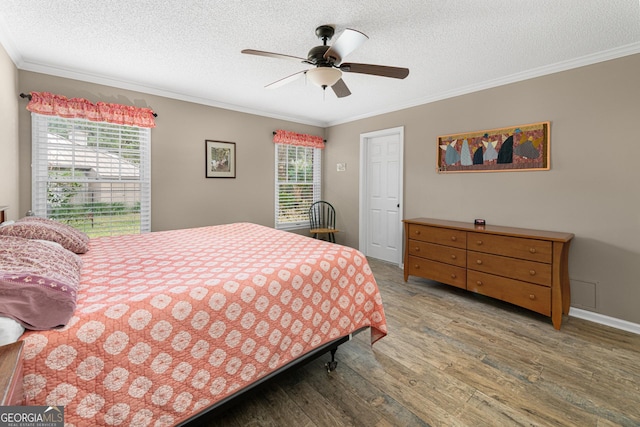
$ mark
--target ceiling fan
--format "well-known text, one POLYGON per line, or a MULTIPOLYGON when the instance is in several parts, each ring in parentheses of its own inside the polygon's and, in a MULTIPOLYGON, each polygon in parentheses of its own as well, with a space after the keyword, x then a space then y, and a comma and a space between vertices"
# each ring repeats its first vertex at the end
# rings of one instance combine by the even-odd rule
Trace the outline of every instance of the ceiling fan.
POLYGON ((304 75, 313 83, 323 88, 331 87, 338 98, 350 96, 350 91, 342 79, 342 73, 356 73, 403 79, 409 75, 409 69, 397 67, 356 63, 342 63, 344 58, 364 43, 369 38, 364 33, 351 29, 345 29, 330 47, 326 44, 333 36, 336 30, 330 25, 323 25, 316 28, 316 36, 323 41, 323 45, 314 47, 309 51, 306 58, 245 48, 241 53, 296 61, 315 66, 316 67, 298 72, 269 84, 265 88, 276 88, 293 81, 304 75))

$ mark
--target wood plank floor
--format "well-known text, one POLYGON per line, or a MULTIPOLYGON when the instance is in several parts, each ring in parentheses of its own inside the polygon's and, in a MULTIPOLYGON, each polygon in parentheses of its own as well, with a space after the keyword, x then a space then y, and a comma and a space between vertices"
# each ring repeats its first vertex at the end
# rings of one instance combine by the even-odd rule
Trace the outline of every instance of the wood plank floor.
POLYGON ((339 348, 337 370, 328 374, 323 365, 330 359, 327 355, 280 377, 215 419, 203 422, 201 426, 289 426, 302 427, 325 426, 575 426, 583 427, 640 426, 640 336, 575 318, 565 316, 560 332, 553 329, 550 319, 504 303, 425 280, 412 278, 405 284, 402 272, 397 266, 371 259, 371 264, 383 297, 390 334, 371 347, 367 330, 339 348))

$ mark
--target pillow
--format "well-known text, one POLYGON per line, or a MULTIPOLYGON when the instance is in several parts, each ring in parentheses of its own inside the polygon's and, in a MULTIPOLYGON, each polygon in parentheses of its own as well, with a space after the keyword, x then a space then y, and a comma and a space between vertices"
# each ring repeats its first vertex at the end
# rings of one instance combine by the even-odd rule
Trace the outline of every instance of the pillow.
POLYGON ((15 342, 21 337, 25 330, 25 328, 18 322, 12 318, 0 316, 0 346, 10 344, 15 342))
POLYGON ((48 240, 34 239, 34 241, 40 242, 44 244, 61 248, 63 248, 63 246, 56 242, 55 242, 48 240))
POLYGON ((0 315, 15 319, 27 329, 44 330, 66 325, 75 311, 82 264, 81 257, 63 248, 29 239, 9 236, 0 236, 0 315))
POLYGON ((74 235, 74 237, 84 242, 85 244, 89 242, 90 239, 88 235, 81 231, 76 228, 69 225, 52 219, 39 217, 35 216, 27 216, 17 220, 16 222, 38 222, 48 224, 59 228, 65 232, 74 235))
POLYGON ((0 227, 0 235, 18 237, 29 239, 47 240, 59 243, 65 248, 75 253, 87 253, 89 239, 86 234, 68 225, 49 219, 34 217, 25 217, 12 224, 0 227))

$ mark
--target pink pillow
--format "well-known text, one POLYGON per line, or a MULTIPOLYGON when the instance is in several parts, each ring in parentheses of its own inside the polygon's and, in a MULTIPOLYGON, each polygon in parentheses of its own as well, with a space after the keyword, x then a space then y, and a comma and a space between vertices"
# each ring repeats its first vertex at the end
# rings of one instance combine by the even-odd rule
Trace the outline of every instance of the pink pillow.
POLYGON ((48 240, 58 243, 66 249, 79 254, 86 253, 89 248, 88 246, 89 238, 86 234, 70 226, 50 219, 34 217, 25 217, 12 224, 0 227, 0 235, 27 238, 25 239, 48 240))
POLYGON ((16 222, 23 222, 27 221, 38 222, 49 224, 58 227, 68 233, 73 234, 77 238, 83 242, 88 243, 90 239, 85 233, 69 225, 52 219, 34 216, 27 216, 17 220, 16 222))
POLYGON ((0 308, 0 315, 15 319, 28 329, 45 330, 66 325, 75 311, 82 263, 79 256, 59 246, 19 237, 0 236, 0 308))

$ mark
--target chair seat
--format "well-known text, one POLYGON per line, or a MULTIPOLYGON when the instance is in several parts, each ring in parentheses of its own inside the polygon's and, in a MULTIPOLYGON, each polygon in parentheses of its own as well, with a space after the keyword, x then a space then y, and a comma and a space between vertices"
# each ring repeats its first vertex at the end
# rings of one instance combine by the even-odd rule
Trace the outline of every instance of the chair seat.
POLYGON ((339 231, 340 230, 329 228, 317 228, 315 229, 311 229, 310 232, 311 234, 328 233, 338 233, 339 231))

